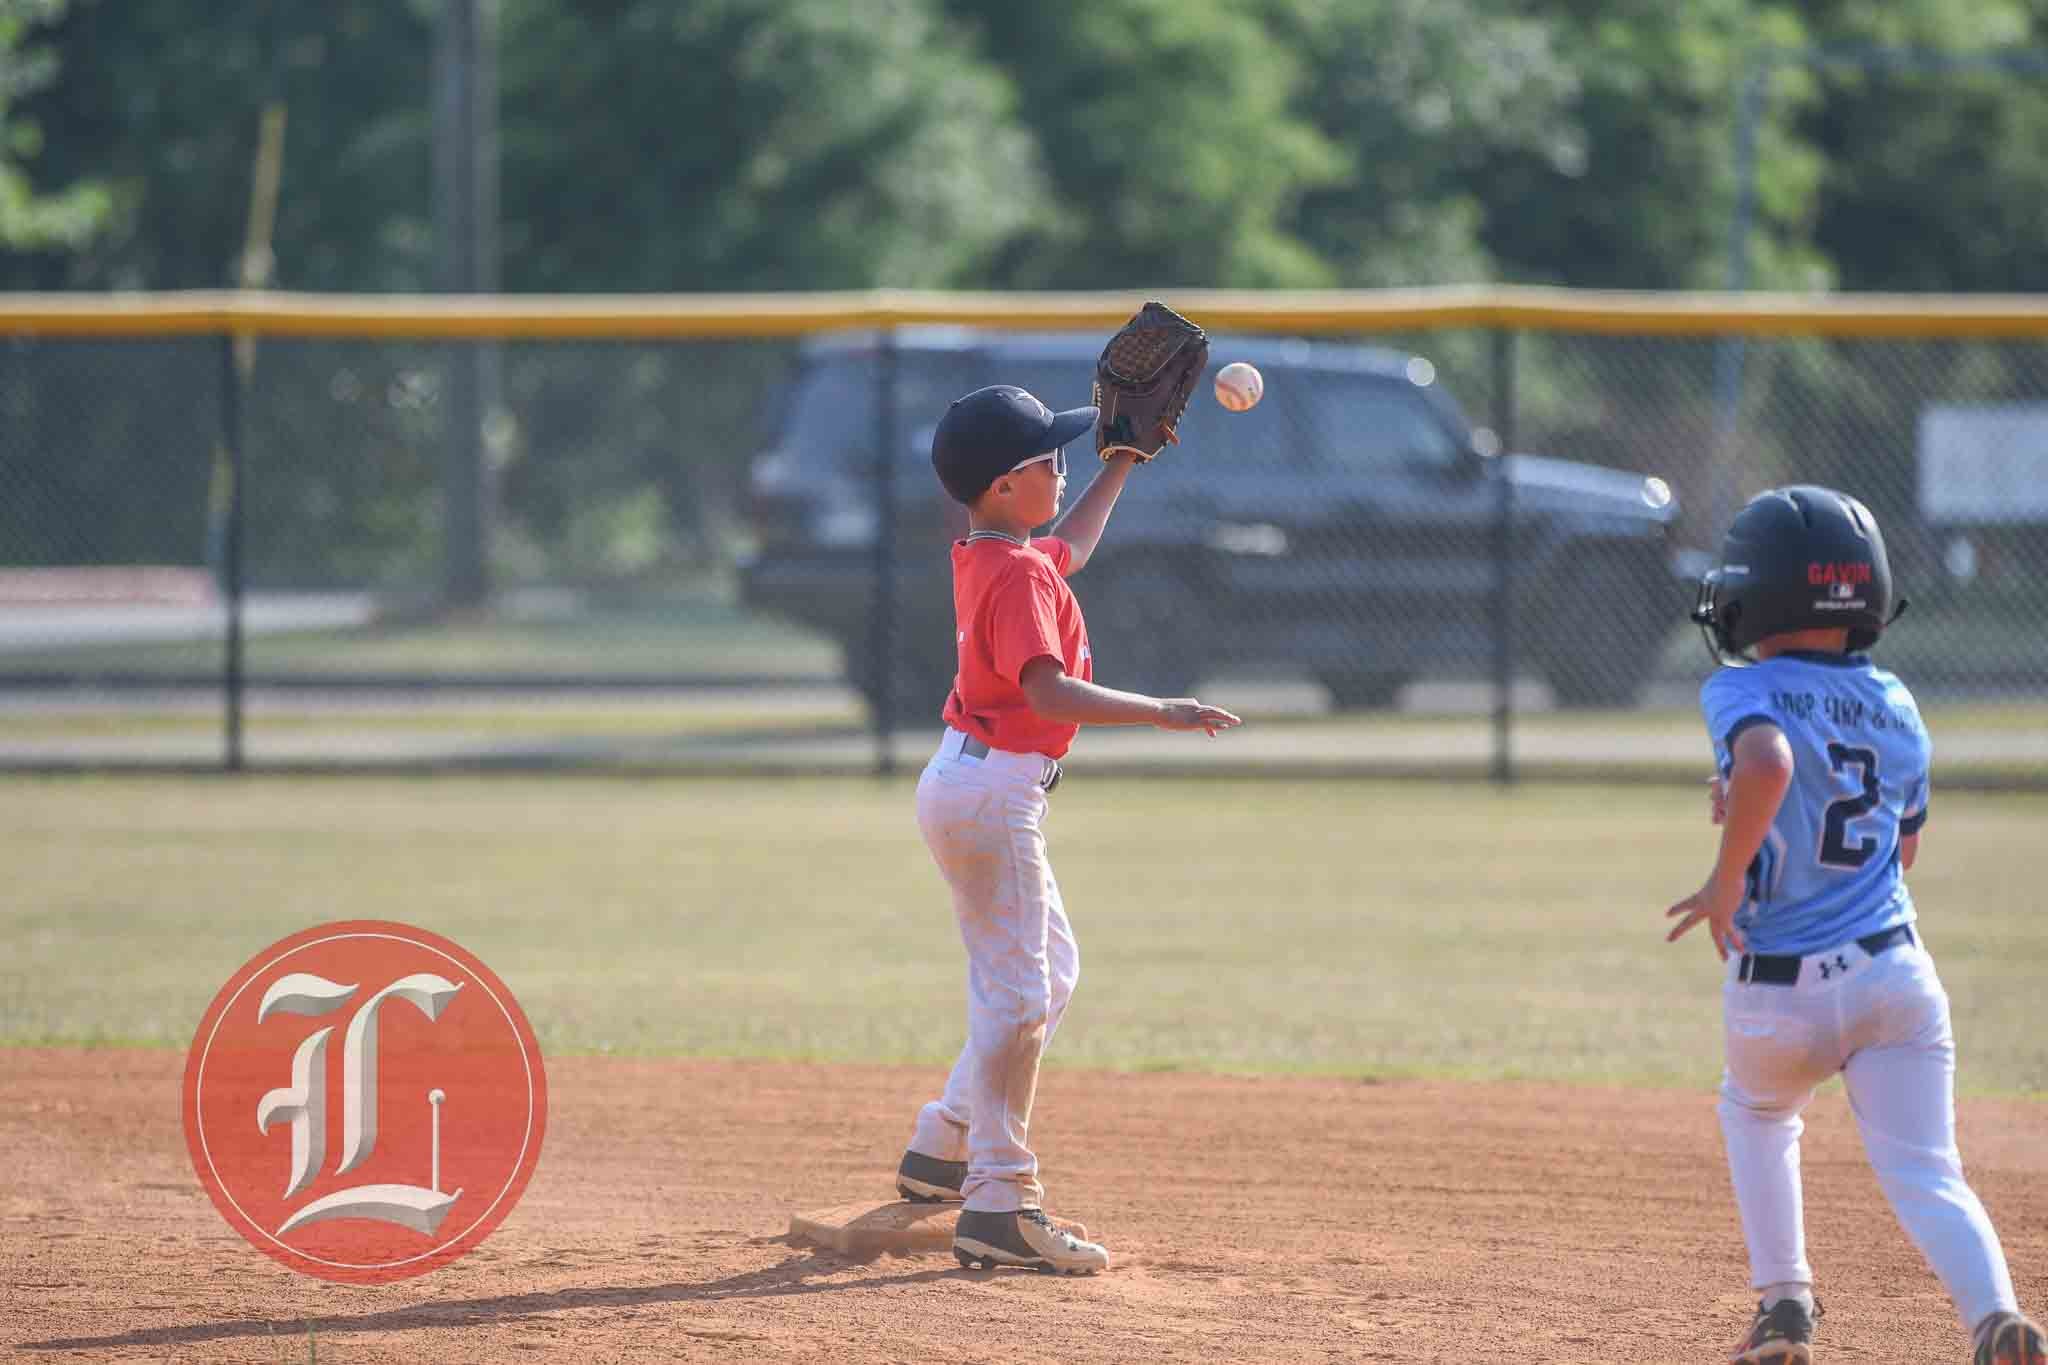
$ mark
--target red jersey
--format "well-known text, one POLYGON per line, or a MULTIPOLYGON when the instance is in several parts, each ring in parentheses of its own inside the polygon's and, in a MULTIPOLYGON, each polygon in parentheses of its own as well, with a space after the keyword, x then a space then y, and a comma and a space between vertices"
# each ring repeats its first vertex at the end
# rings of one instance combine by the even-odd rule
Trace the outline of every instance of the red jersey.
POLYGON ((1043 655, 1059 660, 1069 676, 1092 682, 1092 663, 1082 611, 1063 574, 1072 562, 1072 548, 1063 540, 1047 536, 1021 546, 1004 539, 960 540, 951 547, 959 672, 942 714, 946 724, 1001 750, 1063 758, 1080 727, 1044 719, 1031 709, 1018 682, 1025 665, 1043 655))

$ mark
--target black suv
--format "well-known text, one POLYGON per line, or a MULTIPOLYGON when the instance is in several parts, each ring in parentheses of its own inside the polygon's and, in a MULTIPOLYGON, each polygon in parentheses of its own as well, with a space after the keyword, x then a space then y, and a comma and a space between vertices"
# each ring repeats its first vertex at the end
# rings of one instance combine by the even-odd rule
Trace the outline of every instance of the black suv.
MULTIPOLYGON (((1387 706, 1410 678, 1489 676, 1496 660, 1502 479, 1512 482, 1511 600, 1517 660, 1540 671, 1564 706, 1625 705, 1636 697, 1685 605, 1668 540, 1677 510, 1663 482, 1607 468, 1521 454, 1488 458, 1491 433, 1474 430, 1423 358, 1377 349, 1265 338, 1212 340, 1212 366, 1246 359, 1264 372, 1265 399, 1249 413, 1229 414, 1212 397, 1206 375, 1181 425, 1183 443, 1132 475, 1094 561, 1073 583, 1086 611, 1098 681, 1156 695, 1186 695, 1198 678, 1225 670, 1307 675, 1324 683, 1337 707, 1387 706)), ((844 649, 847 676, 873 704, 880 691, 870 639, 876 578, 878 349, 874 334, 850 334, 808 342, 780 437, 752 468, 756 553, 742 566, 744 600, 832 635, 844 649)), ((1056 408, 1085 404, 1100 338, 1082 334, 1019 335, 921 327, 898 333, 895 361, 899 458, 891 470, 896 710, 907 720, 935 718, 956 666, 947 543, 965 531, 965 512, 946 498, 928 462, 933 425, 953 397, 990 382, 1019 383, 1056 408)), ((1095 469, 1087 436, 1072 446, 1071 507, 1095 469)))

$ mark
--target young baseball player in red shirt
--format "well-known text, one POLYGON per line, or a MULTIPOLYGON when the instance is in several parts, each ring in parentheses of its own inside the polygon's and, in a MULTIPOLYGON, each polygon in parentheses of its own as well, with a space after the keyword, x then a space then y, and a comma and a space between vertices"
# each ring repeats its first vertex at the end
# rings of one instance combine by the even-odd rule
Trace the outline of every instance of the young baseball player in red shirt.
POLYGON ((950 886, 969 965, 970 1034, 939 1099, 924 1106, 898 1172, 898 1191, 911 1200, 964 1200, 953 1246, 967 1267, 1018 1266, 1062 1273, 1091 1273, 1109 1266, 1106 1248, 1064 1233, 1045 1215, 1028 1129, 1040 1063, 1079 976, 1076 945, 1049 862, 1042 827, 1064 757, 1081 724, 1142 724, 1212 735, 1239 724, 1238 716, 1190 698, 1161 699, 1098 686, 1081 609, 1065 581, 1088 563, 1137 455, 1127 449, 1107 451, 1107 463, 1051 537, 1030 536, 1057 514, 1066 481, 1065 446, 1097 424, 1095 406, 1055 412, 1021 388, 993 385, 952 403, 934 434, 933 464, 948 493, 968 508, 970 532, 951 548, 959 670, 944 710, 945 735, 918 783, 917 808, 922 835, 950 886))

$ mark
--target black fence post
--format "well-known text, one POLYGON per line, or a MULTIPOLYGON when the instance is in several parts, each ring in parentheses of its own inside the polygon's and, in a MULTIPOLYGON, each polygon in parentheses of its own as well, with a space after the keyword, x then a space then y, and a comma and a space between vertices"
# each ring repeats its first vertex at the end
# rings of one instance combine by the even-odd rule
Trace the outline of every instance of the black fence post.
POLYGON ((895 471, 897 460, 897 337, 893 327, 884 325, 877 337, 876 426, 874 591, 869 643, 877 776, 887 777, 896 772, 892 733, 897 704, 895 652, 897 643, 895 471))
POLYGON ((230 332, 221 337, 221 436, 226 476, 226 524, 222 556, 226 593, 226 622, 224 710, 224 765, 227 772, 241 772, 244 767, 243 722, 244 696, 243 582, 244 484, 242 425, 242 378, 237 356, 237 338, 230 332))
POLYGON ((1516 441, 1516 332, 1502 327, 1491 334, 1493 426, 1498 445, 1493 462, 1498 504, 1494 531, 1493 664, 1495 692, 1492 780, 1505 786, 1516 781, 1513 758, 1513 688, 1515 668, 1514 611, 1516 574, 1515 511, 1514 485, 1507 461, 1516 441))

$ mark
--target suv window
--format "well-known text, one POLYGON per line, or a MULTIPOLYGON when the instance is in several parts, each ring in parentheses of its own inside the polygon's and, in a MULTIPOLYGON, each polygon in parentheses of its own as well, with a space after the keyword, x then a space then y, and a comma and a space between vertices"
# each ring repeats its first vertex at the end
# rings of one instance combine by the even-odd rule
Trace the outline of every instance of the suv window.
MULTIPOLYGON (((872 463, 877 419, 877 367, 872 352, 823 357, 809 365, 796 388, 788 418, 787 443, 806 466, 841 469, 872 463)), ((965 367, 951 357, 906 350, 898 355, 896 371, 896 431, 903 461, 922 464, 926 457, 917 446, 918 437, 934 426, 950 402, 973 386, 964 382, 965 367)))
POLYGON ((1325 465, 1354 472, 1391 473, 1400 468, 1453 469, 1465 458, 1460 442, 1423 395, 1404 382, 1365 375, 1324 372, 1302 385, 1309 413, 1309 424, 1325 465))
MULTIPOLYGON (((1263 401, 1248 413, 1230 414, 1212 400, 1206 375, 1182 419, 1181 436, 1193 451, 1226 450, 1237 467, 1312 467, 1376 474, 1419 467, 1452 470, 1466 455, 1454 433, 1423 395, 1402 380, 1338 371, 1273 369, 1263 401)), ((1093 358, 1006 358, 999 349, 944 353, 907 347, 899 356, 897 429, 905 462, 923 463, 921 443, 952 400, 981 384, 1000 382, 1022 385, 1058 410, 1089 402, 1093 358)), ((789 410, 788 443, 807 466, 842 469, 871 462, 875 427, 876 365, 871 351, 821 356, 807 368, 789 410)), ((1199 465, 1165 472, 1199 474, 1199 465)), ((1090 444, 1084 435, 1074 449, 1090 444)))
MULTIPOLYGON (((1196 454, 1228 452, 1233 466, 1305 466, 1314 460, 1308 444, 1315 438, 1305 425, 1292 375, 1269 375, 1264 401, 1246 413, 1232 414, 1216 403, 1210 388, 1214 374, 1205 374, 1189 402, 1178 429, 1183 442, 1196 454)), ((1092 359, 1068 364, 1033 361, 1014 366, 1007 382, 1019 383, 1058 409, 1089 403, 1094 369, 1092 359)), ((1203 477, 1203 466, 1175 461, 1164 466, 1161 476, 1203 477)), ((1083 436, 1070 450, 1093 450, 1092 436, 1083 436)))

